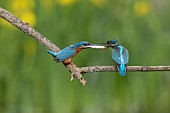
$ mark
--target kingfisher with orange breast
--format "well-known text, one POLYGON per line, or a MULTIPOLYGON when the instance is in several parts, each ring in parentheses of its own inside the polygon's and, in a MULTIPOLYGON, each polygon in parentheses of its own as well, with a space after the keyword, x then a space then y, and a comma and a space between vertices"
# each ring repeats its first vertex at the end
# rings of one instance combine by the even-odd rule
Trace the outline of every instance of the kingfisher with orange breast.
POLYGON ((75 44, 76 45, 71 45, 67 47, 66 47, 60 51, 58 52, 57 53, 50 50, 48 50, 48 53, 52 55, 53 56, 55 61, 58 62, 63 62, 65 64, 73 64, 72 61, 72 60, 81 50, 89 48, 104 48, 106 47, 95 44, 92 44, 86 41, 82 41, 75 44))

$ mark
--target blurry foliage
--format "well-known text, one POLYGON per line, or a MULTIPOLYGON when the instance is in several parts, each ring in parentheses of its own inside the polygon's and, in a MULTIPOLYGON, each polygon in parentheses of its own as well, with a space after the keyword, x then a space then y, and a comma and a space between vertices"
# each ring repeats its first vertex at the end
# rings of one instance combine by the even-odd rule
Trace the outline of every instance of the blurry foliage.
MULTIPOLYGON (((170 92, 169 88, 170 84, 170 79, 169 72, 152 72, 148 73, 136 72, 128 72, 126 77, 120 77, 118 73, 98 73, 86 74, 85 77, 87 80, 87 86, 83 87, 77 80, 70 82, 70 74, 61 63, 56 64, 51 56, 47 54, 46 49, 26 34, 8 24, 4 20, 0 19, 0 99, 0 113, 85 113, 134 113, 159 112, 166 113, 170 111, 170 92)), ((93 43, 100 43, 115 38, 119 40, 121 44, 129 50, 130 54, 130 58, 129 65, 169 65, 170 52, 170 31, 169 21, 170 19, 169 8, 170 0, 135 0, 137 1, 123 0, 7 0, 5 1, 0 1, 1 7, 2 7, 8 10, 18 17, 29 23, 33 27, 55 43, 62 49, 66 46, 73 44, 79 41, 86 40, 93 43)), ((77 66, 102 65, 112 65, 114 64, 111 58, 111 50, 102 51, 89 49, 81 52, 78 55, 73 61, 77 66)))

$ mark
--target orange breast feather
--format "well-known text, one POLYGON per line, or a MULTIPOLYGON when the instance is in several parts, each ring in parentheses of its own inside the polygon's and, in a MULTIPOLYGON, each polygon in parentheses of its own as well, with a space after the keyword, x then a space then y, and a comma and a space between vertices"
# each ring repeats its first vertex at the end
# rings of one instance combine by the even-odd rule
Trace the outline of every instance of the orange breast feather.
POLYGON ((73 56, 63 61, 65 64, 70 64, 68 63, 72 62, 72 58, 73 58, 83 49, 77 48, 75 54, 74 52, 73 56))

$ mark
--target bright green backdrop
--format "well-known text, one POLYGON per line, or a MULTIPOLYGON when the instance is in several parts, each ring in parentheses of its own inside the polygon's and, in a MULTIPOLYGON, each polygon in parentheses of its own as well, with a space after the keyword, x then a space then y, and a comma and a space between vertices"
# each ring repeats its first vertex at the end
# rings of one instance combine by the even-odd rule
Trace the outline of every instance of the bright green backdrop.
MULTIPOLYGON (((0 113, 157 113, 166 113, 170 112, 170 72, 149 72, 145 73, 139 72, 128 72, 125 77, 121 77, 117 72, 113 73, 93 73, 85 75, 85 79, 88 81, 85 87, 80 84, 76 79, 70 82, 70 74, 61 63, 56 64, 51 56, 47 53, 46 48, 41 45, 29 36, 11 25, 0 19, 0 113)), ((33 27, 52 41, 61 48, 78 42, 84 40, 94 43, 100 43, 115 38, 119 40, 119 42, 129 50, 130 56, 129 65, 170 65, 170 25, 169 0, 94 0, 0 0, 0 6, 11 12, 18 17, 27 22, 33 27)), ((90 50, 88 49, 78 54, 74 61, 78 67, 94 65, 113 65, 113 62, 111 58, 111 49, 104 52, 99 50, 90 50)))

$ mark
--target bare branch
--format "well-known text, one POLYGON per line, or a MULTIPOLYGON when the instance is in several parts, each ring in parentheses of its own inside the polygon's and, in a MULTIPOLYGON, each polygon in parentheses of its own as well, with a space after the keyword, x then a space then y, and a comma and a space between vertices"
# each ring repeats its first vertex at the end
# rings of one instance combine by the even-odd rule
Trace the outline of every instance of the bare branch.
MULTIPOLYGON (((34 29, 30 27, 28 23, 24 22, 9 12, 4 9, 0 7, 0 17, 12 24, 14 26, 21 30, 22 32, 26 33, 36 40, 41 44, 47 48, 48 49, 56 52, 60 51, 60 49, 48 39, 44 36, 34 29)), ((68 64, 70 65, 65 65, 66 67, 70 72, 72 76, 80 80, 80 81, 84 86, 86 82, 83 78, 81 72, 80 74, 80 69, 73 65, 72 65, 68 64)))
MULTIPOLYGON (((170 66, 127 66, 127 72, 144 72, 159 71, 170 71, 170 66)), ((115 72, 118 70, 113 66, 92 66, 88 67, 82 67, 80 68, 81 72, 81 73, 85 73, 100 72, 115 72)))
POLYGON ((15 16, 4 9, 0 7, 0 17, 4 19, 10 23, 14 26, 16 27, 25 33, 26 33, 31 36, 31 37, 35 39, 41 44, 47 48, 53 51, 59 52, 57 51, 61 50, 54 44, 44 36, 34 29, 29 26, 29 23, 24 22, 15 16))
MULTIPOLYGON (((24 22, 12 14, 0 7, 0 17, 4 19, 10 23, 14 26, 21 30, 22 32, 26 33, 36 40, 41 44, 47 48, 48 49, 56 52, 60 51, 60 49, 48 39, 37 31, 29 26, 29 24, 24 22)), ((66 67, 70 72, 72 76, 73 77, 77 78, 84 86, 86 82, 82 76, 82 74, 86 73, 101 72, 115 72, 118 70, 113 66, 95 66, 83 67, 79 68, 73 65, 65 65, 66 67)), ((142 72, 159 71, 170 71, 170 66, 127 66, 127 72, 133 72, 138 71, 142 72)))

